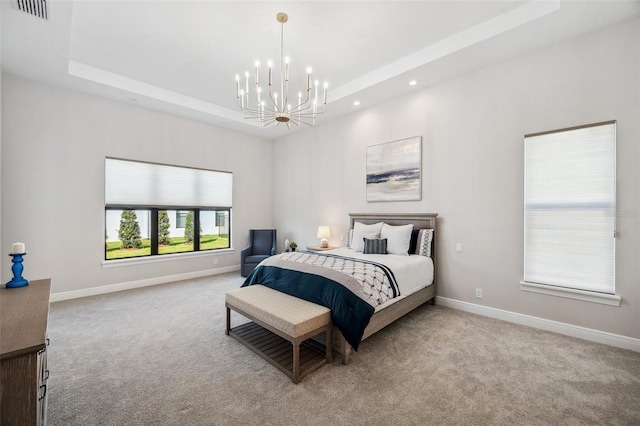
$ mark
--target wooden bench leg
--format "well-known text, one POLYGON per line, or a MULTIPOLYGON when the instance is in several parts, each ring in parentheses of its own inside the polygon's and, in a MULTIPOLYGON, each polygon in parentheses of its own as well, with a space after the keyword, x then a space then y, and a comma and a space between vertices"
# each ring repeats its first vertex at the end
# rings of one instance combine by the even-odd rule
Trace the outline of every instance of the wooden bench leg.
POLYGON ((229 335, 230 329, 230 309, 228 306, 226 309, 226 324, 225 335, 229 335))
POLYGON ((299 347, 299 343, 297 342, 293 344, 293 371, 292 380, 295 385, 299 382, 300 370, 299 347))

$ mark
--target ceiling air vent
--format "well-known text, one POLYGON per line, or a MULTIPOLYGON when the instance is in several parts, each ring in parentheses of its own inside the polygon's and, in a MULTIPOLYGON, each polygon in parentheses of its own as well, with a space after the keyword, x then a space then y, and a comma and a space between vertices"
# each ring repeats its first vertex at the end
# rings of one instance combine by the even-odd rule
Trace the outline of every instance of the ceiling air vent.
POLYGON ((47 0, 16 0, 17 8, 22 11, 30 14, 36 17, 47 20, 48 18, 48 11, 47 0))

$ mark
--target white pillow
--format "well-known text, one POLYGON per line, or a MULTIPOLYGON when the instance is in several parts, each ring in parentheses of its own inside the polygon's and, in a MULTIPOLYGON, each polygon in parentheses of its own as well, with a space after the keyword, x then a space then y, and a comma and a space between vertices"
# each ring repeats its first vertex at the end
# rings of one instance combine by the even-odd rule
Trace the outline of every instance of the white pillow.
POLYGON ((381 230, 381 234, 380 238, 387 238, 387 254, 408 255, 413 228, 413 224, 394 226, 384 223, 381 230))
POLYGON ((364 248, 364 238, 379 238, 383 223, 381 222, 369 225, 366 225, 359 222, 354 222, 353 234, 351 244, 351 249, 357 252, 362 252, 364 248))

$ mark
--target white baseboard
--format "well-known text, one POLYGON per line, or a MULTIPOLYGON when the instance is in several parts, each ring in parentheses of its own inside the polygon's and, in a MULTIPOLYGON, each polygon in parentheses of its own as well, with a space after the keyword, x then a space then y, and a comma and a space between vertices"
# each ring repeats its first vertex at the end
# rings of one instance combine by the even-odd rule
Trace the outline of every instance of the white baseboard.
POLYGON ((461 301, 444 297, 436 296, 436 304, 513 323, 519 324, 562 334, 616 347, 640 352, 640 339, 625 336, 545 319, 517 313, 461 301))
POLYGON ((85 297, 110 293, 120 291, 173 282, 204 277, 238 271, 240 270, 240 265, 191 272, 180 274, 164 276, 141 280, 114 284, 84 289, 56 293, 52 293, 49 301, 54 302, 85 297))

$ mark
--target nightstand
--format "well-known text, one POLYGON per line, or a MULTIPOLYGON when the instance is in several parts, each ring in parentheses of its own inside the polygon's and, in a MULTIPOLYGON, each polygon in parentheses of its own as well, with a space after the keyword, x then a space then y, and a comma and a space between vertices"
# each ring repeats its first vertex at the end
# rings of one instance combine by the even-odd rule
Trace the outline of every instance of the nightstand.
POLYGON ((310 251, 318 252, 323 251, 335 249, 340 247, 334 246, 329 246, 324 248, 319 245, 314 245, 316 246, 307 246, 306 249, 310 251))

